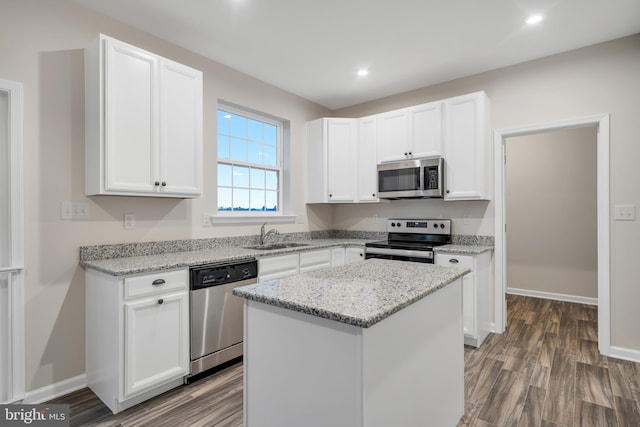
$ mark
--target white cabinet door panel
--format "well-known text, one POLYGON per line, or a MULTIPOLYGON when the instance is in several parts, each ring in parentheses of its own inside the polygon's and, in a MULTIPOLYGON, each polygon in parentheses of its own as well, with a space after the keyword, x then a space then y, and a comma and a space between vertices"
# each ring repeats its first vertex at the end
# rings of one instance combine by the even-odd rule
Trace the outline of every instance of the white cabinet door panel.
POLYGON ((434 102, 426 104, 420 105, 409 109, 410 144, 412 147, 413 158, 417 158, 439 156, 442 154, 442 102, 434 102))
POLYGON ((153 192, 153 177, 156 152, 154 148, 154 142, 157 132, 157 111, 156 88, 158 77, 158 61, 156 57, 145 52, 114 40, 109 39, 104 41, 106 58, 105 83, 105 142, 105 154, 107 166, 106 173, 106 186, 108 190, 135 191, 153 192))
POLYGON ((188 351, 188 293, 184 292, 135 302, 125 303, 125 372, 124 393, 125 397, 147 390, 160 383, 188 374, 189 370, 188 351))
POLYGON ((161 186, 161 191, 166 192, 198 195, 201 187, 202 165, 202 99, 202 84, 201 73, 193 69, 171 61, 163 60, 161 64, 161 106, 160 110, 161 134, 161 176, 156 178, 167 184, 161 186))

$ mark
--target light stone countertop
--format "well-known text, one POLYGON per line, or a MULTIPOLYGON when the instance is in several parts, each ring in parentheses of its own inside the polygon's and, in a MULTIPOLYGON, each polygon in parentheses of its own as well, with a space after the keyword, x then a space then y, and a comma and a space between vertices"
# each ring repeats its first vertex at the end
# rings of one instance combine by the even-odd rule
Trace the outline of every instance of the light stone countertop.
POLYGON ((439 246, 434 247, 434 253, 443 253, 466 254, 474 255, 476 254, 480 254, 484 252, 494 250, 494 246, 480 245, 470 245, 449 244, 445 245, 439 246))
POLYGON ((121 276, 155 271, 175 269, 207 264, 265 257, 332 247, 360 246, 364 247, 365 243, 373 241, 365 239, 313 239, 311 240, 301 240, 296 242, 307 244, 307 246, 268 250, 257 250, 234 246, 213 248, 204 250, 173 252, 160 254, 93 260, 84 260, 79 263, 84 267, 92 269, 116 276, 121 276))
POLYGON ((431 264, 377 259, 370 259, 364 261, 337 267, 315 271, 236 288, 232 293, 243 298, 364 328, 370 327, 396 312, 425 297, 471 271, 461 267, 442 267, 431 264))

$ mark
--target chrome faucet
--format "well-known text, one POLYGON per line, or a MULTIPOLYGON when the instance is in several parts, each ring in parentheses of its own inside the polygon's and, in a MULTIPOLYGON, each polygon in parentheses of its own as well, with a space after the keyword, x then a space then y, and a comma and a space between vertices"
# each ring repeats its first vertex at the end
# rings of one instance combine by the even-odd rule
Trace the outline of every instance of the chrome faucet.
POLYGON ((260 246, 264 245, 264 239, 270 235, 279 235, 279 231, 277 229, 273 228, 265 233, 265 227, 267 223, 266 222, 262 224, 260 232, 260 246))

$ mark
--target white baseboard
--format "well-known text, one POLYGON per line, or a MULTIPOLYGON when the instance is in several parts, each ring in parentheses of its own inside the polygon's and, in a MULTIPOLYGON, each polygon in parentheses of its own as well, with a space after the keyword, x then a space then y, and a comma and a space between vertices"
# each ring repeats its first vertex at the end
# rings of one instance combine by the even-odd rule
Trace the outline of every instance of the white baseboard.
POLYGON ((598 299, 594 298, 570 295, 555 293, 544 292, 538 291, 515 288, 506 288, 506 293, 509 294, 533 297, 554 300, 576 303, 592 305, 598 305, 598 299))
POLYGON ((640 363, 640 351, 616 346, 610 346, 610 352, 609 357, 621 359, 630 361, 640 363))
POLYGON ((61 381, 57 383, 40 388, 26 393, 25 397, 21 403, 28 404, 39 404, 84 388, 87 386, 86 374, 83 374, 78 376, 61 381))

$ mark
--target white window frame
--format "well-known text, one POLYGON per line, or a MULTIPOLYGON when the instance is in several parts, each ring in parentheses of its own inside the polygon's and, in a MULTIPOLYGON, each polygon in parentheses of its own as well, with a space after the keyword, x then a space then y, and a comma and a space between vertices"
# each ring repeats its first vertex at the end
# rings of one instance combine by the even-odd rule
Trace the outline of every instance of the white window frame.
MULTIPOLYGON (((296 215, 286 215, 287 208, 285 205, 285 185, 289 184, 284 180, 284 152, 285 146, 284 141, 285 121, 276 117, 255 111, 242 107, 219 101, 216 110, 216 119, 219 109, 230 113, 276 126, 277 130, 276 153, 277 156, 276 167, 268 166, 255 163, 235 161, 222 159, 217 159, 217 144, 216 147, 216 177, 217 173, 218 164, 222 163, 247 167, 257 167, 269 170, 277 170, 278 174, 278 212, 260 211, 218 211, 218 185, 216 180, 215 213, 208 216, 211 223, 220 222, 230 223, 239 222, 252 222, 252 223, 265 221, 272 222, 291 222, 295 221, 296 215)), ((218 135, 218 128, 216 123, 216 142, 218 135)))

